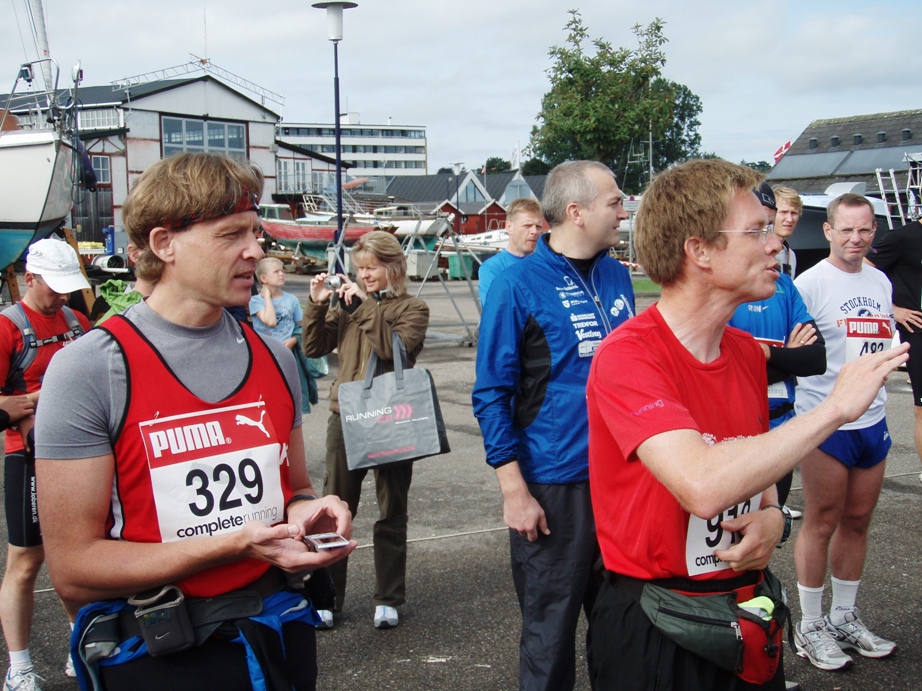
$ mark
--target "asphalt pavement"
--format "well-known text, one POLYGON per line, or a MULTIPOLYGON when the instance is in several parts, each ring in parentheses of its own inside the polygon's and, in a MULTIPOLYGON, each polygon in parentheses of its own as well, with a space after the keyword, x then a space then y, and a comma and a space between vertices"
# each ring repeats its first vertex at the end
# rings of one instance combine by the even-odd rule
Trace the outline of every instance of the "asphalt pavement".
MULTIPOLYGON (((377 512, 372 478, 368 477, 355 523, 355 536, 361 545, 349 561, 349 585, 344 609, 332 631, 318 632, 319 689, 361 691, 382 689, 503 691, 517 689, 519 615, 508 564, 508 536, 502 522, 502 504, 494 472, 484 463, 482 440, 470 406, 476 348, 455 345, 477 321, 477 308, 465 283, 459 281, 448 283, 448 291, 456 298, 454 306, 439 282, 424 285, 421 296, 430 304, 438 338, 429 339, 417 365, 429 368, 436 383, 452 449, 449 454, 420 461, 415 465, 410 504, 407 604, 400 609, 400 626, 390 630, 374 630, 372 528, 377 512), (459 314, 468 320, 469 328, 461 324, 459 314)), ((872 527, 868 558, 859 598, 863 619, 876 633, 899 642, 899 651, 888 660, 857 659, 854 669, 842 673, 822 672, 785 650, 787 674, 810 691, 859 691, 883 689, 916 689, 922 687, 922 629, 914 625, 922 620, 922 549, 920 464, 914 448, 912 400, 905 374, 897 374, 889 382, 888 420, 894 444, 888 462, 884 487, 872 527)), ((69 627, 44 568, 37 587, 32 654, 47 691, 75 689, 77 684, 63 675, 69 627)), ((337 362, 331 357, 332 374, 320 381, 321 403, 305 418, 303 429, 310 472, 318 487, 322 484, 324 439, 329 391, 337 362)), ((799 524, 795 522, 793 539, 776 554, 772 567, 788 587, 796 617, 798 610, 792 550, 799 524)), ((584 650, 585 622, 581 622, 577 640, 578 666, 577 689, 588 689, 584 650)), ((307 293, 306 278, 291 276, 287 289, 303 298, 307 293)), ((802 509, 797 476, 789 504, 802 509)))

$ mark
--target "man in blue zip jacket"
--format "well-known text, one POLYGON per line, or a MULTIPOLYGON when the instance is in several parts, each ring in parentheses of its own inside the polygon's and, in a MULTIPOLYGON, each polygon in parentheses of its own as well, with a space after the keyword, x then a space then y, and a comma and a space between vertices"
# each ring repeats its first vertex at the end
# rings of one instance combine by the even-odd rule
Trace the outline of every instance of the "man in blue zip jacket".
POLYGON ((600 162, 578 161, 561 164, 549 173, 543 197, 543 212, 552 232, 541 237, 535 252, 504 271, 494 282, 482 315, 473 396, 474 412, 481 427, 488 464, 495 468, 504 499, 504 520, 509 528, 513 578, 523 618, 520 646, 520 689, 573 689, 575 674, 575 630, 581 607, 589 614, 600 576, 593 568, 599 554, 588 487, 588 429, 585 388, 593 353, 607 334, 634 314, 634 294, 628 271, 607 253, 618 240, 618 225, 628 217, 614 173, 600 162))

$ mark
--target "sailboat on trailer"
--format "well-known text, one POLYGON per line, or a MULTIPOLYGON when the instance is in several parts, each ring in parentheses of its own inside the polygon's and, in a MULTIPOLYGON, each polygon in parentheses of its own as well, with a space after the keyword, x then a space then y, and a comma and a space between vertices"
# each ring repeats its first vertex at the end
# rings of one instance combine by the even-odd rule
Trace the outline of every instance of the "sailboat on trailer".
MULTIPOLYGON (((81 77, 79 66, 74 71, 74 94, 64 94, 65 103, 58 91, 59 67, 53 58, 45 57, 19 66, 13 87, 4 101, 0 101, 0 270, 20 257, 31 242, 46 237, 62 225, 73 207, 73 192, 75 184, 74 161, 76 150, 76 88, 81 77)), ((32 11, 36 26, 42 25, 37 33, 40 55, 49 55, 40 0, 32 0, 32 11)))

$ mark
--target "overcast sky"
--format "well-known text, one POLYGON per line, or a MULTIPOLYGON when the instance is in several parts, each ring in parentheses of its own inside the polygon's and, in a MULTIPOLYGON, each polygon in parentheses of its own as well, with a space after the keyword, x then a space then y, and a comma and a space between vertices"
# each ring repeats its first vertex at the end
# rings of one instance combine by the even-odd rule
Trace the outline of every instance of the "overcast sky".
MULTIPOLYGON (((813 119, 922 108, 922 54, 917 35, 922 22, 922 3, 910 0, 701 1, 547 0, 358 0, 360 6, 345 13, 344 41, 340 45, 340 73, 343 110, 360 113, 362 123, 425 125, 428 136, 430 173, 456 160, 473 169, 490 156, 508 158, 516 146, 525 147, 547 86, 548 47, 565 42, 569 8, 579 8, 592 38, 603 38, 618 46, 636 46, 631 26, 660 17, 666 22, 666 77, 687 85, 702 99, 702 148, 732 160, 769 160, 780 145, 798 135, 813 119)), ((309 0, 44 0, 52 55, 66 68, 81 60, 88 86, 188 63, 190 53, 211 58, 214 64, 285 97, 285 106, 266 103, 288 122, 333 122, 333 48, 327 38, 325 12, 312 8, 309 0)), ((0 90, 7 91, 26 55, 34 55, 23 0, 0 0, 0 90)))

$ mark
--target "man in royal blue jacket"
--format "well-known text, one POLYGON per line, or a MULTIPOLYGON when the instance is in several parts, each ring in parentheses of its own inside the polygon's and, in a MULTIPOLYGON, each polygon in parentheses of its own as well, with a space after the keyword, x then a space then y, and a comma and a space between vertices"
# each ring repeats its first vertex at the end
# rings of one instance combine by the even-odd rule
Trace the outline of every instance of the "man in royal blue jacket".
POLYGON ((512 573, 523 619, 520 647, 520 689, 573 689, 575 674, 575 630, 581 607, 589 614, 599 575, 592 571, 598 551, 588 485, 588 428, 585 391, 592 355, 605 336, 634 313, 634 296, 629 273, 607 253, 618 240, 618 226, 627 217, 613 172, 599 162, 579 161, 558 165, 548 176, 543 198, 543 213, 552 231, 540 238, 536 251, 502 273, 493 284, 481 321, 473 404, 483 435, 487 462, 495 468, 504 498, 504 519, 510 530, 512 573))

